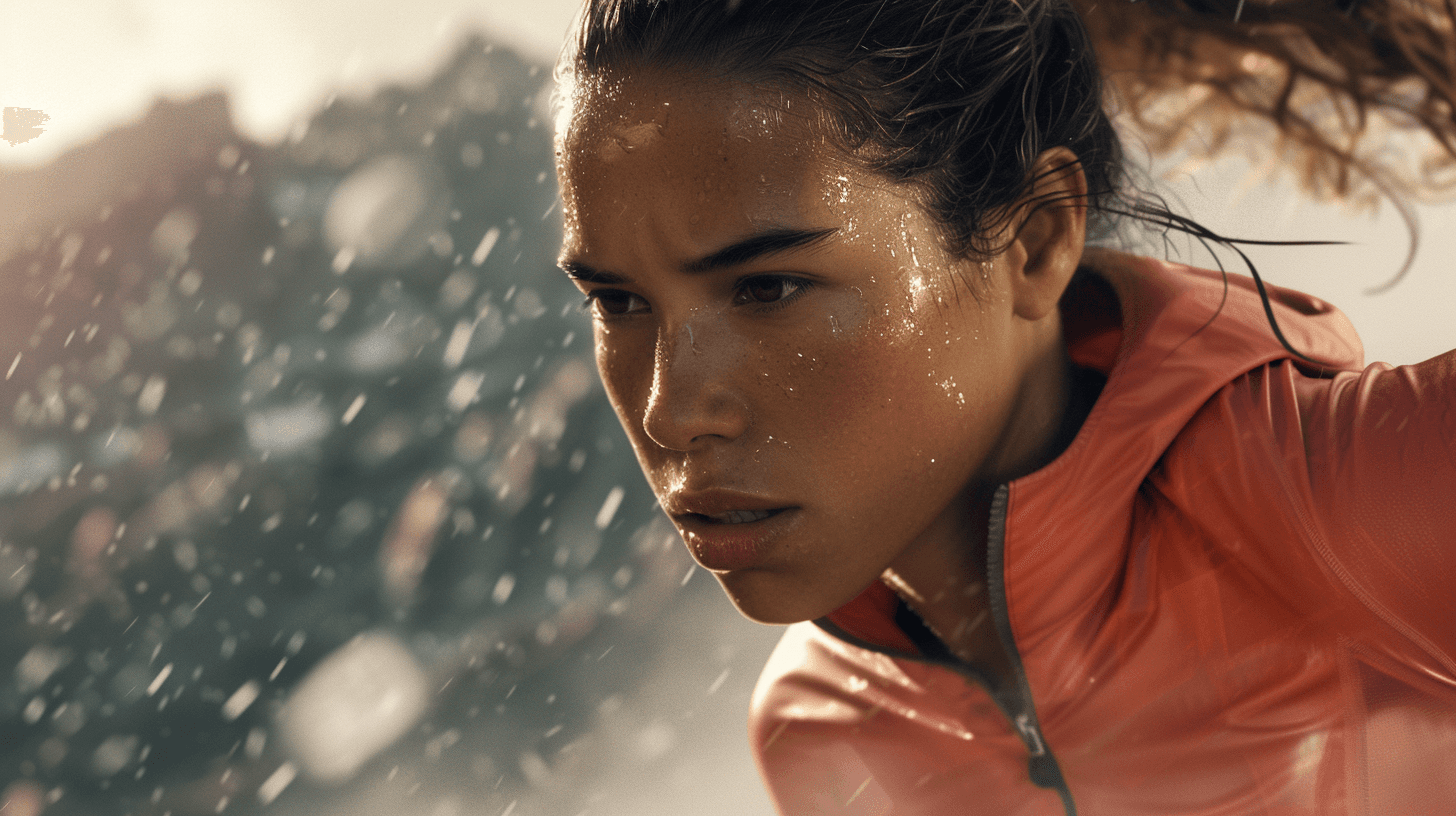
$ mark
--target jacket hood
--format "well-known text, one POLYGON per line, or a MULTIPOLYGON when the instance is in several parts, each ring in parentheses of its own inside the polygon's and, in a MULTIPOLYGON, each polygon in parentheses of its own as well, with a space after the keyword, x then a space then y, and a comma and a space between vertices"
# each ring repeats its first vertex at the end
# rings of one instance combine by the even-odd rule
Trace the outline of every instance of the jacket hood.
MULTIPOLYGON (((1288 342, 1319 365, 1299 360, 1280 344, 1271 330, 1254 279, 1089 247, 1080 272, 1061 301, 1065 338, 1073 362, 1106 375, 1104 388, 1072 443, 1050 464, 1010 483, 1005 523, 1004 575, 997 577, 1015 591, 1007 599, 1018 648, 1035 651, 1050 634, 1077 631, 1058 622, 1091 619, 1122 568, 1125 547, 1109 546, 1067 557, 1058 551, 1059 542, 1105 531, 1108 537, 1124 537, 1131 523, 1132 498, 1165 451, 1203 404, 1230 381, 1263 364, 1290 358, 1308 374, 1319 376, 1363 367, 1363 349, 1349 320, 1334 306, 1303 293, 1266 284, 1272 311, 1288 342)), ((899 599, 878 580, 852 601, 826 617, 836 633, 888 653, 920 656, 920 652, 894 621, 899 599)))

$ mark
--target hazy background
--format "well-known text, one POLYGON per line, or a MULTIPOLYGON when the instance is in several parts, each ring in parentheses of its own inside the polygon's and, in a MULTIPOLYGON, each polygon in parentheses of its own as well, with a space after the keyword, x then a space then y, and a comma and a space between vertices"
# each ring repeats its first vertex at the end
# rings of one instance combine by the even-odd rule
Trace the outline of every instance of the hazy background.
POLYGON ((45 110, 51 117, 45 137, 0 152, 0 162, 7 166, 39 164, 109 127, 136 118, 157 95, 190 96, 207 89, 226 88, 232 98, 236 124, 242 134, 263 141, 278 139, 331 94, 369 94, 383 82, 421 81, 437 70, 446 53, 467 33, 482 30, 543 65, 554 60, 577 4, 568 0, 542 0, 522 3, 449 0, 309 0, 219 0, 202 4, 180 0, 59 0, 53 3, 0 1, 0 105, 45 110))
MULTIPOLYGON (((43 110, 50 116, 45 135, 15 146, 0 143, 0 168, 38 166, 105 129, 137 118, 159 94, 182 99, 208 89, 227 89, 239 133, 263 142, 280 139, 332 95, 363 97, 385 82, 423 82, 468 32, 483 31, 544 66, 553 62, 577 4, 571 0, 535 0, 525 3, 490 0, 310 0, 220 0, 204 4, 173 0, 58 0, 46 3, 0 0, 0 106, 43 110)), ((1269 277, 1329 298, 1350 313, 1366 342, 1370 358, 1407 362, 1428 357, 1451 345, 1441 336, 1456 284, 1443 274, 1456 240, 1448 207, 1420 209, 1423 247, 1407 283, 1379 299, 1363 298, 1360 292, 1394 273, 1406 252, 1405 226, 1387 209, 1374 218, 1304 201, 1287 186, 1265 186, 1262 176, 1236 155, 1213 166, 1170 173, 1171 162, 1156 168, 1188 212, 1216 229, 1249 237, 1334 238, 1355 243, 1355 248, 1260 250, 1269 277)))
MULTIPOLYGON (((542 92, 575 2, 258 0, 247 2, 0 2, 0 106, 45 111, 45 133, 0 152, 0 283, 7 295, 3 360, 0 427, 0 802, 10 814, 217 812, 489 814, 767 814, 742 725, 749 691, 777 632, 739 619, 711 580, 671 546, 584 361, 584 322, 549 262, 556 237, 542 92), (352 243, 401 206, 411 215, 374 254, 352 243), (134 178, 113 165, 176 143, 175 155, 134 178), (115 357, 79 355, 114 334, 115 357), (62 387, 84 363, 89 391, 62 387), (432 109, 444 125, 412 117, 432 109)), ((1368 358, 1413 363, 1454 345, 1456 227, 1449 208, 1420 208, 1421 247, 1407 279, 1385 296, 1362 294, 1395 274, 1407 254, 1408 230, 1390 210, 1356 215, 1302 198, 1232 156, 1198 168, 1167 159, 1149 169, 1172 200, 1213 229, 1247 238, 1349 240, 1350 246, 1251 250, 1269 280, 1318 294, 1344 308, 1365 338, 1368 358)), ((1208 256, 1174 241, 1182 259, 1207 266, 1208 256)))

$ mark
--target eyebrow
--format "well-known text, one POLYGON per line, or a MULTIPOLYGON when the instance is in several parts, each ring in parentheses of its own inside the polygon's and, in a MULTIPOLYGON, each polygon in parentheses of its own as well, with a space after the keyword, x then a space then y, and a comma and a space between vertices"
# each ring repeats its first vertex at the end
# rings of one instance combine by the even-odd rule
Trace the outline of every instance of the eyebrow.
MULTIPOLYGON (((694 275, 746 264, 764 257, 817 244, 838 232, 838 228, 807 229, 809 230, 782 228, 761 232, 735 242, 704 257, 684 264, 681 269, 687 274, 694 275)), ((618 274, 596 269, 585 263, 564 259, 558 265, 572 279, 588 283, 607 285, 627 283, 628 279, 618 274)))

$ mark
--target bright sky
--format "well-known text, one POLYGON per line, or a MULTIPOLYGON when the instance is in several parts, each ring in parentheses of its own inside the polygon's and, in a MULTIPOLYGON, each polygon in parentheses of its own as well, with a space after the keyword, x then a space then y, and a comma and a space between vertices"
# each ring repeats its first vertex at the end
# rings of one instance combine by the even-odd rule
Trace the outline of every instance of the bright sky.
POLYGON ((265 141, 281 137, 292 124, 333 92, 366 94, 382 80, 405 81, 429 76, 468 30, 482 29, 503 36, 526 55, 551 62, 578 6, 578 0, 181 0, 0 0, 0 106, 42 110, 50 117, 43 134, 16 146, 0 141, 0 168, 38 165, 105 129, 138 118, 158 94, 184 98, 211 88, 229 88, 236 124, 246 134, 265 141))
MULTIPOLYGON (((112 127, 139 118, 159 93, 183 99, 214 87, 230 91, 236 125, 247 135, 262 141, 277 140, 332 93, 366 96, 383 81, 410 82, 429 77, 468 31, 482 29, 502 37, 530 57, 552 61, 579 0, 10 0, 0 0, 0 106, 43 110, 50 118, 42 135, 14 146, 0 140, 0 170, 38 165, 112 127)), ((1253 238, 1350 240, 1352 247, 1260 250, 1252 253, 1270 280, 1317 294, 1345 308, 1364 338, 1369 358, 1411 363, 1456 346, 1456 274, 1446 260, 1456 256, 1456 212, 1449 206, 1421 210, 1423 244, 1409 279, 1387 296, 1367 297, 1361 291, 1394 273, 1407 250, 1404 228, 1388 207, 1378 220, 1304 202, 1286 186, 1247 185, 1248 165, 1235 157, 1173 182, 1186 212, 1218 231, 1253 238)), ((1206 255, 1191 260, 1207 266, 1206 255)))

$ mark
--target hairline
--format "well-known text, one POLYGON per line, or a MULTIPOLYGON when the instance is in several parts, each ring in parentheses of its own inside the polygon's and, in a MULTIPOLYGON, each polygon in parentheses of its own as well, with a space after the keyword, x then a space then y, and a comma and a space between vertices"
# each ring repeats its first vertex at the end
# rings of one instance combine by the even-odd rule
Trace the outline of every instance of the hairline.
MULTIPOLYGON (((860 146, 851 146, 838 132, 846 116, 845 105, 835 100, 826 83, 817 83, 803 74, 791 70, 724 65, 719 57, 732 51, 725 48, 705 55, 692 55, 658 52, 647 55, 617 55, 597 66, 585 67, 583 57, 575 53, 562 59, 555 72, 557 85, 553 101, 559 115, 566 110, 565 90, 577 83, 599 81, 614 74, 629 79, 635 72, 654 72, 666 74, 676 71, 703 73, 675 79, 679 85, 724 83, 743 87, 757 93, 777 93, 805 100, 815 115, 809 116, 794 112, 804 127, 812 129, 832 148, 831 156, 908 193, 907 197, 934 223, 943 249, 954 257, 972 259, 988 257, 992 254, 972 246, 956 250, 953 230, 936 212, 929 200, 935 185, 926 175, 897 180, 877 165, 878 158, 870 152, 880 144, 872 137, 866 138, 860 146)), ((557 138, 564 136, 558 129, 557 138)))

